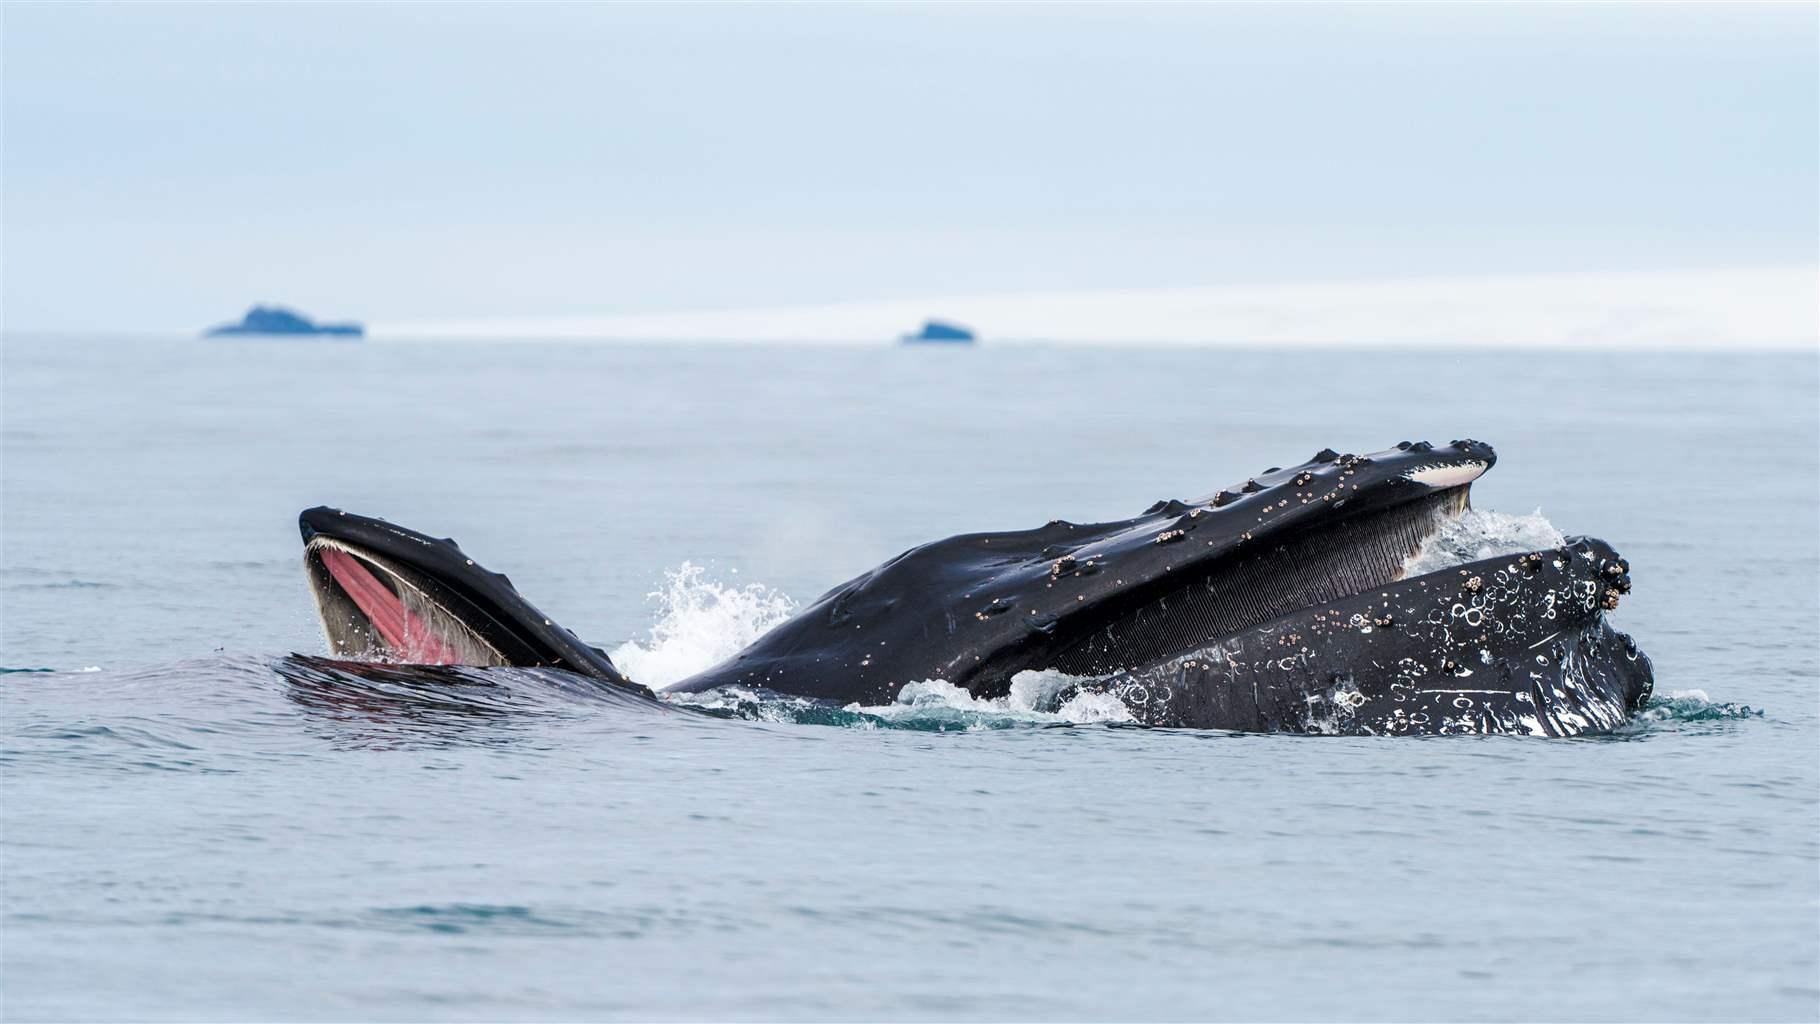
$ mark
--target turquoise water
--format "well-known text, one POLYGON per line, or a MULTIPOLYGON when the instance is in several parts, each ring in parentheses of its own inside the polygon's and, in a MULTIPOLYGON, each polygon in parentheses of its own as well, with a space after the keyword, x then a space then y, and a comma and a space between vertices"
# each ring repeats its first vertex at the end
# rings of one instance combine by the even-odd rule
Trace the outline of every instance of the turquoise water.
POLYGON ((163 341, 5 338, 0 654, 0 675, 0 1008, 8 1019, 1086 1018, 1811 1019, 1820 1014, 1820 362, 1811 356, 1247 352, 1033 348, 946 350, 163 341), (463 673, 428 690, 285 671, 289 652, 322 653, 294 523, 301 507, 328 502, 453 537, 641 678, 660 683, 735 647, 791 606, 910 545, 948 533, 1130 515, 1162 497, 1190 497, 1313 452, 1462 436, 1496 443, 1502 461, 1474 490, 1476 505, 1607 538, 1631 560, 1636 587, 1614 618, 1655 659, 1658 702, 1620 736, 1580 741, 1251 737, 1139 730, 978 703, 927 687, 896 706, 842 710, 722 697, 723 718, 623 705, 553 672, 463 673))

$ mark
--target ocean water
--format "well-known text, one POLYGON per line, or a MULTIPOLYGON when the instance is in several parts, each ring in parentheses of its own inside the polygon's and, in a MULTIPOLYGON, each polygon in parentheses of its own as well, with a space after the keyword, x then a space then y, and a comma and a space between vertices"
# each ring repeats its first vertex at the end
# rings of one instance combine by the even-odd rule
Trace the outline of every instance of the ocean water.
POLYGON ((1813 355, 1305 352, 1018 347, 963 349, 203 341, 5 337, 0 484, 0 1013, 8 1019, 1815 1019, 1820 1005, 1820 364, 1813 355), (1105 706, 1045 714, 920 683, 889 707, 841 709, 713 694, 716 716, 615 702, 562 673, 460 671, 434 687, 310 674, 285 656, 325 652, 302 573, 296 511, 325 502, 450 536, 641 679, 662 683, 735 649, 794 605, 913 544, 955 532, 1130 515, 1162 497, 1190 497, 1328 446, 1350 452, 1470 435, 1497 444, 1502 461, 1473 489, 1483 535, 1556 529, 1605 537, 1631 560, 1636 587, 1614 618, 1655 661, 1657 700, 1621 735, 1586 740, 1268 737, 1132 729, 1105 706))

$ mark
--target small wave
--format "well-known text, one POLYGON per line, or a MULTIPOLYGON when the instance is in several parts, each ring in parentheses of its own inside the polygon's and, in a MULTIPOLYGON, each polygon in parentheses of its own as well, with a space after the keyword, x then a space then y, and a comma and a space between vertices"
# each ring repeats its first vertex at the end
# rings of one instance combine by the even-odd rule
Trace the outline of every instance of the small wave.
POLYGON ((659 695, 663 700, 675 706, 709 714, 717 717, 786 724, 829 725, 853 728, 880 728, 889 724, 855 706, 843 707, 832 702, 781 693, 763 688, 736 686, 727 686, 699 692, 659 695))
POLYGON ((735 654, 796 612, 796 602, 781 592, 761 584, 730 585, 708 578, 702 567, 687 562, 666 573, 665 587, 648 595, 657 605, 658 616, 645 640, 631 640, 610 651, 610 659, 631 679, 658 689, 704 670, 735 654))
POLYGON ((378 927, 429 931, 434 933, 457 934, 480 930, 498 933, 531 934, 569 930, 575 927, 573 923, 539 913, 528 907, 515 905, 453 903, 445 904, 374 908, 367 916, 378 927))
POLYGON ((1520 516, 1469 507, 1458 517, 1446 522, 1405 564, 1405 575, 1410 577, 1427 574, 1469 562, 1501 556, 1555 548, 1565 543, 1564 535, 1539 510, 1520 516))
POLYGON ((1638 722, 1649 723, 1708 722, 1763 718, 1763 712, 1748 705, 1731 702, 1713 701, 1702 689, 1675 690, 1665 697, 1658 695, 1635 717, 1638 722))
POLYGON ((1674 690, 1666 695, 1656 694, 1643 709, 1614 729, 1607 738, 1619 740, 1637 740, 1664 733, 1698 733, 1726 728, 1733 722, 1764 719, 1764 712, 1745 704, 1712 700, 1702 689, 1674 690))
POLYGON ((49 667, 26 666, 12 667, 0 666, 0 675, 15 674, 90 674, 105 671, 99 666, 90 665, 72 669, 49 667))
POLYGON ((601 684, 584 676, 552 668, 428 665, 349 661, 294 654, 275 660, 270 667, 287 683, 287 695, 299 705, 329 712, 354 712, 364 719, 389 716, 400 721, 452 721, 572 713, 581 706, 607 704, 622 706, 663 708, 649 698, 601 684))

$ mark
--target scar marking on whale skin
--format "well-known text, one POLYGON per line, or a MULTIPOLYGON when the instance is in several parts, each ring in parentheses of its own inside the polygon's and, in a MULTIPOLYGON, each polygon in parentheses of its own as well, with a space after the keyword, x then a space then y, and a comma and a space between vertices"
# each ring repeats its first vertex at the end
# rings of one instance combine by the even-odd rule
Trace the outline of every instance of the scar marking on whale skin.
POLYGON ((1560 636, 1561 631, 1557 631, 1544 637, 1533 644, 1529 645, 1528 649, 1533 650, 1560 636))

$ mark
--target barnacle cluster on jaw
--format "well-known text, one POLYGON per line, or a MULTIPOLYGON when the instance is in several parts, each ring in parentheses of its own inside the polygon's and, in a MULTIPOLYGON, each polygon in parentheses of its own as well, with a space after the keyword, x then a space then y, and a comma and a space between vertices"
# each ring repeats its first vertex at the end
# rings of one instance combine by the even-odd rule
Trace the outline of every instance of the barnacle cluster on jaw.
POLYGON ((1618 595, 1630 593, 1632 586, 1632 582, 1628 574, 1628 564, 1622 558, 1606 563, 1602 568, 1602 573, 1607 579, 1608 586, 1606 591, 1608 607, 1615 607, 1618 595))
POLYGON ((1619 605, 1621 597, 1632 590, 1632 582, 1628 574, 1629 566, 1627 561, 1614 553, 1608 558, 1600 556, 1584 541, 1561 550, 1562 555, 1571 550, 1578 550, 1590 557, 1598 558, 1597 576, 1604 585, 1599 591, 1599 604, 1605 611, 1615 610, 1619 605))
POLYGON ((1187 535, 1187 531, 1183 529, 1171 529, 1158 534, 1155 540, 1156 543, 1161 544, 1173 543, 1182 539, 1187 535))
POLYGON ((983 621, 1008 611, 1011 609, 1012 605, 1001 598, 994 598, 987 606, 975 612, 976 619, 983 621))
POLYGON ((1063 554, 1052 562, 1049 568, 1050 587, 1053 587, 1055 581, 1066 575, 1081 577, 1096 575, 1101 569, 1101 565, 1090 558, 1082 562, 1070 554, 1063 554))

